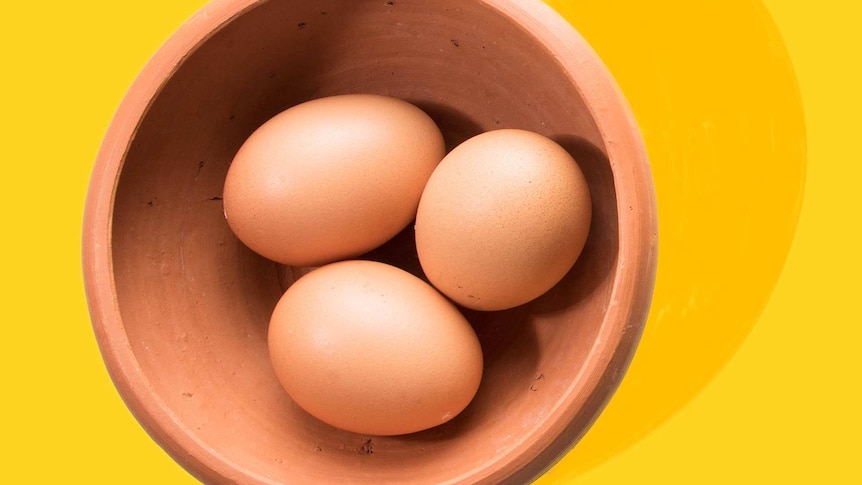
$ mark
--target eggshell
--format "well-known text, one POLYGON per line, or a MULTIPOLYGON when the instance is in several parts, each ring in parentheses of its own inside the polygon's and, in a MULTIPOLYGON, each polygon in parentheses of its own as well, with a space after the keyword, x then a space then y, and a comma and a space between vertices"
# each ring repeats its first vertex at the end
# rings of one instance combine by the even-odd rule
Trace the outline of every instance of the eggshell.
POLYGON ((327 265, 306 274, 290 286, 278 303, 271 318, 268 344, 276 375, 291 398, 308 413, 333 426, 358 433, 374 435, 396 435, 416 432, 447 422, 462 411, 475 396, 482 376, 483 360, 481 348, 475 332, 456 307, 425 282, 396 267, 374 261, 344 261, 327 265))
POLYGON ((360 255, 389 240, 413 220, 420 196, 429 176, 446 153, 441 131, 428 115, 410 103, 386 96, 355 94, 315 99, 289 108, 266 122, 251 135, 235 155, 226 177, 223 195, 226 221, 238 238, 254 251, 270 259, 287 265, 312 266, 360 255))
POLYGON ((585 244, 591 221, 591 204, 588 186, 580 167, 568 152, 548 137, 524 130, 504 129, 483 133, 464 142, 449 153, 433 173, 426 186, 419 205, 415 228, 418 257, 428 279, 436 288, 461 305, 478 310, 501 310, 521 305, 538 297, 557 284, 573 266, 585 244))

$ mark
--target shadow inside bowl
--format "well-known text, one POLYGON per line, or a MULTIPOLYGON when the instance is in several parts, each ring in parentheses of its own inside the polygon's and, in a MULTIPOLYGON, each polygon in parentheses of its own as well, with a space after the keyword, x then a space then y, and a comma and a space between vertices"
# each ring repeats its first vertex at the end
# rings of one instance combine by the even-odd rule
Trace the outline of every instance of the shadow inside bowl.
POLYGON ((581 137, 565 134, 550 137, 568 151, 579 165, 587 181, 592 203, 591 226, 586 242, 581 254, 573 267, 555 287, 532 303, 533 311, 541 313, 563 311, 567 308, 578 305, 602 284, 610 278, 615 267, 619 251, 619 235, 616 194, 611 167, 607 155, 596 147, 581 137))

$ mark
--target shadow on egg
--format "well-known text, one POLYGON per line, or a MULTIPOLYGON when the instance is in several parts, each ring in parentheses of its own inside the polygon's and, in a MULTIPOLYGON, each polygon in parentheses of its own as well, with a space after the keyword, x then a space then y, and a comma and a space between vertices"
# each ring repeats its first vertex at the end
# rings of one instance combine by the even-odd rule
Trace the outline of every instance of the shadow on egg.
POLYGON ((540 351, 534 328, 530 320, 530 309, 527 304, 512 309, 490 312, 484 312, 458 307, 461 312, 473 327, 482 346, 484 365, 482 381, 475 397, 465 410, 445 424, 417 433, 390 438, 396 441, 410 442, 415 444, 424 442, 425 446, 441 446, 441 442, 458 438, 465 433, 477 432, 484 426, 490 426, 496 418, 483 410, 490 406, 509 406, 517 402, 520 394, 534 392, 530 385, 538 376, 536 366, 540 351), (506 384, 511 379, 523 381, 525 385, 519 387, 506 384))
POLYGON ((542 313, 558 312, 578 305, 604 282, 612 277, 619 251, 619 233, 615 187, 609 160, 603 152, 583 138, 572 135, 559 135, 549 137, 566 149, 579 165, 586 179, 590 192, 592 211, 591 225, 585 245, 578 259, 572 268, 559 283, 546 293, 529 304, 533 312, 542 313))

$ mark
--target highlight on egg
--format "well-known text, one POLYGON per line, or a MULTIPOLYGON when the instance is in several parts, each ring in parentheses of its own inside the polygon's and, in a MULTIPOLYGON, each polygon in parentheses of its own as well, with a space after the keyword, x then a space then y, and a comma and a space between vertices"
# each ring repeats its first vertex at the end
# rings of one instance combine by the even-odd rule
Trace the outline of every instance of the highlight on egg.
POLYGON ((237 152, 227 172, 223 194, 225 216, 232 231, 246 245, 260 255, 286 265, 315 266, 360 255, 382 244, 397 234, 413 220, 425 183, 446 152, 443 137, 434 121, 419 108, 405 101, 387 96, 367 94, 347 94, 315 99, 294 106, 278 114, 254 131, 237 152))
POLYGON ((448 422, 464 410, 476 394, 482 377, 483 357, 478 337, 456 307, 429 285, 406 271, 380 262, 353 260, 325 265, 301 277, 288 288, 277 304, 271 318, 268 336, 270 355, 276 375, 289 396, 303 409, 320 420, 341 429, 369 435, 399 435, 421 431, 448 422))
POLYGON ((585 245, 591 222, 591 201, 587 182, 578 164, 566 150, 551 139, 533 132, 515 129, 501 129, 480 134, 455 147, 434 170, 422 194, 415 223, 416 244, 420 264, 428 279, 437 289, 462 306, 478 310, 503 310, 526 303, 545 293, 560 281, 574 265, 585 245))

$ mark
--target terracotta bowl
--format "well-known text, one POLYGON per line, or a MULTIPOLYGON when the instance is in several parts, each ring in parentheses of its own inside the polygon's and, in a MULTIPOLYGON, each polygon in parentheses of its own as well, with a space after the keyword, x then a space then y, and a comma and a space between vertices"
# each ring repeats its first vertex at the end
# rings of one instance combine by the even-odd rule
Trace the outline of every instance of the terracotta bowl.
MULTIPOLYGON (((535 0, 289 1, 223 0, 207 5, 174 35, 143 70, 119 108, 104 141, 93 172, 85 213, 83 264, 92 323, 107 367, 124 401, 153 439, 194 476, 208 483, 427 483, 525 483, 537 477, 570 449, 591 425, 620 382, 641 333, 651 296, 656 262, 656 215, 651 175, 637 126, 610 75, 582 38, 547 6, 535 0), (497 313, 466 312, 481 338, 486 361, 484 379, 475 399, 463 413, 441 427, 406 436, 384 438, 343 432, 316 421, 293 404, 274 377, 266 347, 268 321, 274 304, 300 268, 283 268, 251 252, 234 237, 224 220, 221 196, 226 171, 238 147, 252 131, 271 116, 303 100, 343 93, 378 93, 405 99, 426 110, 439 124, 450 148, 478 132, 510 126, 549 135, 572 153, 587 174, 594 205, 593 224, 587 245, 576 267, 551 292, 528 305, 497 313)), ((418 271, 409 229, 369 256, 418 271)))

